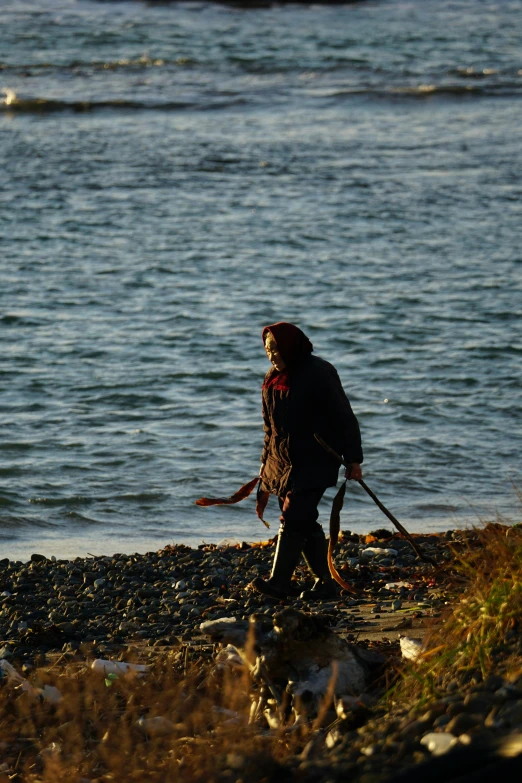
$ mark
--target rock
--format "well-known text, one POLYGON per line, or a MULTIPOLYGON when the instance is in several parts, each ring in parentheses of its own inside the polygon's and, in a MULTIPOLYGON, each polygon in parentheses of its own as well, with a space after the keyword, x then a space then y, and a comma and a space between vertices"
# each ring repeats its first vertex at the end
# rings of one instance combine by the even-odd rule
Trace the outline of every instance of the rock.
POLYGON ((459 736, 474 728, 484 722, 485 716, 471 714, 465 712, 461 712, 450 720, 446 727, 447 732, 456 736, 459 736))
POLYGON ((362 550, 360 556, 368 559, 380 556, 392 557, 396 557, 398 553, 397 549, 386 548, 368 547, 362 550))
POLYGON ((433 756, 439 756, 446 753, 457 744, 458 740, 453 734, 446 732, 435 733, 431 732, 423 736, 419 742, 427 748, 433 756))
POLYGON ((474 713, 485 713, 487 714, 493 705, 498 702, 494 695, 489 692, 485 691, 483 692, 478 692, 467 694, 464 699, 463 704, 467 712, 474 713))
POLYGON ((139 728, 147 734, 151 736, 167 736, 173 733, 175 728, 174 724, 169 720, 162 716, 158 716, 150 718, 141 717, 136 723, 139 728))
POLYGON ((422 653, 423 647, 422 642, 413 638, 404 636, 399 639, 402 657, 410 661, 417 661, 422 653))

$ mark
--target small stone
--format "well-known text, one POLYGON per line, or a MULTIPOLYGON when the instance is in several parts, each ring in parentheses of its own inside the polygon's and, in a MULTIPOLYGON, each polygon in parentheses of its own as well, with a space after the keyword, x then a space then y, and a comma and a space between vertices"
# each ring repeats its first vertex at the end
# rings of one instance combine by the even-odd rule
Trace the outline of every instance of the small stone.
POLYGON ((442 728, 447 726, 451 719, 450 715, 445 714, 440 716, 433 721, 433 728, 442 728))
POLYGON ((43 562, 47 560, 47 559, 44 555, 36 553, 32 553, 30 558, 31 562, 43 562))
POLYGON ((458 736, 481 724, 484 720, 484 716, 470 714, 462 711, 461 713, 452 718, 446 727, 446 731, 451 734, 458 736))
POLYGON ((463 703, 469 713, 488 713, 490 709, 495 702, 495 697, 489 692, 479 692, 467 694, 463 703))
POLYGON ((504 681, 503 677, 499 675, 492 674, 488 676, 483 685, 484 688, 489 691, 494 692, 496 691, 504 685, 504 681))
MULTIPOLYGON (((459 714, 466 711, 463 701, 456 701, 449 704, 447 708, 447 716, 454 717, 459 714)), ((471 712, 471 710, 468 711, 471 712)))
POLYGON ((422 745, 426 746, 433 756, 443 755, 458 742, 457 737, 448 732, 441 732, 439 733, 430 733, 424 736, 420 741, 422 745))
POLYGON ((509 723, 510 726, 514 728, 522 725, 522 699, 517 701, 508 703, 504 706, 499 714, 499 718, 509 723))

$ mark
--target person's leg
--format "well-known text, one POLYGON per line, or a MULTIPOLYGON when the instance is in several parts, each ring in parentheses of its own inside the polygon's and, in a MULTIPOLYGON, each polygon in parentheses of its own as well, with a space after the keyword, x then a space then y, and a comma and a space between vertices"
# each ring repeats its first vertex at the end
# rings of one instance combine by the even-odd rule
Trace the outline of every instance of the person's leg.
POLYGON ((318 513, 317 506, 325 489, 298 492, 290 491, 284 496, 279 498, 281 513, 280 519, 281 523, 270 579, 266 580, 257 577, 252 583, 252 587, 262 593, 275 598, 297 597, 301 591, 291 584, 292 577, 308 537, 317 534, 317 528, 323 532, 317 522, 318 513))
POLYGON ((318 516, 318 504, 326 489, 320 489, 299 493, 288 493, 282 504, 280 500, 282 511, 281 519, 286 530, 300 530, 305 539, 302 551, 305 561, 315 581, 312 588, 301 593, 301 597, 306 600, 316 600, 334 598, 338 596, 340 590, 330 574, 328 563, 328 543, 321 525, 317 522, 318 516))
POLYGON ((335 599, 339 594, 339 587, 331 575, 328 564, 328 542, 322 529, 319 525, 318 530, 308 537, 303 548, 303 556, 308 567, 315 579, 315 583, 310 590, 306 590, 301 593, 301 597, 305 600, 321 600, 335 599))

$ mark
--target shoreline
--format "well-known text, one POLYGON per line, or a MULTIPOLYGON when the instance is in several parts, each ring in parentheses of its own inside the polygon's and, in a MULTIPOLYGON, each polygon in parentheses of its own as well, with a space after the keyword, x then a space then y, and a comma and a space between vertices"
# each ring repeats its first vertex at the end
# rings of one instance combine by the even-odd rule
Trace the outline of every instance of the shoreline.
MULTIPOLYGON (((334 558, 342 577, 355 584, 357 595, 343 592, 337 601, 308 603, 300 599, 280 603, 247 590, 253 576, 269 575, 274 543, 223 547, 172 545, 144 555, 120 555, 52 561, 37 555, 26 565, 0 559, 0 667, 5 660, 32 683, 59 689, 71 708, 47 704, 45 695, 30 708, 31 725, 6 741, 11 770, 17 757, 27 758, 27 769, 46 770, 47 756, 54 756, 56 764, 75 764, 76 775, 62 773, 62 779, 104 783, 114 778, 107 748, 121 754, 121 736, 105 724, 103 705, 95 709, 102 724, 82 750, 66 753, 59 726, 92 725, 91 708, 84 713, 83 702, 105 704, 109 714, 128 702, 130 724, 121 724, 131 739, 125 762, 143 770, 157 765, 146 779, 182 783, 284 780, 290 783, 323 783, 348 779, 364 783, 391 782, 397 773, 432 761, 425 739, 428 735, 470 751, 470 764, 479 747, 490 752, 515 731, 520 716, 522 732, 522 680, 511 683, 502 652, 495 675, 481 674, 480 667, 467 667, 455 677, 442 671, 434 691, 386 697, 398 671, 412 668, 401 660, 400 637, 407 636, 420 642, 438 631, 457 606, 462 587, 455 587, 454 554, 482 546, 478 532, 453 530, 443 534, 413 537, 440 564, 436 568, 419 560, 406 540, 397 535, 382 539, 377 531, 362 537, 343 530, 334 558), (384 661, 393 678, 382 675, 351 703, 344 700, 320 730, 314 721, 284 732, 248 720, 246 673, 240 661, 220 668, 218 651, 231 655, 200 627, 204 621, 234 618, 241 623, 253 615, 269 625, 286 604, 322 621, 340 639, 384 661), (144 663, 150 673, 141 679, 100 673, 90 668, 95 659, 144 663), (206 765, 210 753, 215 755, 215 766, 198 776, 190 765, 206 765), (163 754, 174 760, 174 772, 165 776, 163 754), (285 736, 286 749, 282 760, 280 743, 285 736), (34 727, 41 720, 40 734, 34 727)), ((0 721, 13 709, 8 688, 0 688, 0 721)), ((19 781, 46 781, 52 778, 30 774, 19 781)), ((297 575, 305 588, 305 568, 300 565, 297 575)), ((512 634, 509 649, 522 641, 512 634)))
MULTIPOLYGON (((265 542, 227 546, 208 544, 193 548, 183 544, 172 544, 154 552, 92 557, 60 558, 49 559, 35 552, 27 562, 0 559, 0 646, 8 645, 23 656, 30 656, 34 647, 44 652, 45 642, 37 643, 50 627, 57 643, 69 644, 72 650, 85 642, 115 648, 143 638, 152 644, 161 639, 192 633, 200 621, 226 616, 246 617, 254 611, 270 611, 279 603, 246 589, 254 577, 269 575, 275 545, 272 539, 265 542)), ((386 597, 385 583, 410 580, 413 588, 408 593, 425 593, 419 581, 432 567, 419 561, 409 544, 397 535, 379 541, 370 535, 361 536, 344 531, 335 552, 335 562, 342 575, 364 591, 365 601, 377 596, 386 597), (361 551, 370 549, 372 540, 379 547, 397 552, 361 556, 361 551)), ((428 552, 442 558, 447 557, 448 544, 459 532, 414 537, 428 552)), ((305 565, 301 563, 296 574, 304 589, 312 584, 305 565)), ((343 592, 343 596, 332 604, 350 604, 352 597, 343 592)), ((292 604, 298 608, 315 609, 299 599, 292 604)))

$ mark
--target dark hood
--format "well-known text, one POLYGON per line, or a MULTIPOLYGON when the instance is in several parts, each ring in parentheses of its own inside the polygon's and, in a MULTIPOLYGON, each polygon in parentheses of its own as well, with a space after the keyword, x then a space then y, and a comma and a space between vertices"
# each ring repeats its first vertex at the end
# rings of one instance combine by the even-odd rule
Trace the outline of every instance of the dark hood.
POLYGON ((282 357, 286 365, 290 368, 298 364, 312 353, 313 349, 313 345, 303 331, 293 324, 286 322, 278 322, 271 325, 265 326, 262 331, 263 342, 265 341, 267 333, 270 332, 275 340, 282 357))

